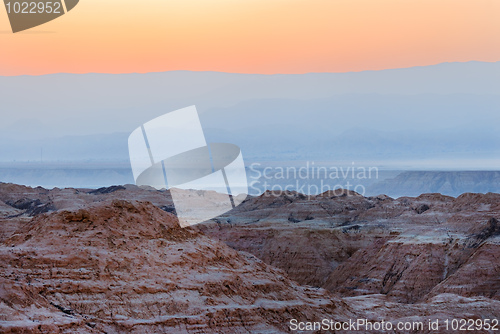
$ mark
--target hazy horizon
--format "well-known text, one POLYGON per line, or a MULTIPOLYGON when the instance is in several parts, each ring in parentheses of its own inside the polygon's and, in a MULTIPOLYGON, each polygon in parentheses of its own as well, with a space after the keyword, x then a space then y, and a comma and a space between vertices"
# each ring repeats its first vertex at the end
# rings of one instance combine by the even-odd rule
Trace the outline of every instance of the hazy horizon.
POLYGON ((56 74, 37 77, 0 77, 3 124, 0 134, 0 167, 3 175, 18 181, 25 177, 33 181, 35 175, 64 180, 64 184, 78 183, 74 168, 83 168, 86 179, 92 174, 89 170, 101 169, 100 180, 91 185, 130 183, 127 142, 129 134, 139 125, 168 112, 193 104, 197 106, 207 142, 230 142, 241 147, 247 167, 254 163, 292 166, 311 161, 331 166, 355 164, 376 167, 382 170, 415 171, 494 171, 500 169, 500 135, 495 127, 500 121, 500 63, 467 62, 463 63, 447 63, 424 67, 345 73, 319 73, 280 75, 234 74, 210 72, 172 72, 141 74, 56 74), (55 168, 61 171, 61 175, 46 174, 55 168), (20 169, 14 173, 13 167, 20 169))

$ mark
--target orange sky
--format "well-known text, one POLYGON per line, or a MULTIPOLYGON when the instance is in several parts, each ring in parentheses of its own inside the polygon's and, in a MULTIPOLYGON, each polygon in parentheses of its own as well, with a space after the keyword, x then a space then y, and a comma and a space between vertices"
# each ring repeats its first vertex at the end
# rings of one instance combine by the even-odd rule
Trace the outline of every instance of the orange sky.
POLYGON ((407 67, 457 61, 500 61, 500 1, 496 0, 167 0, 80 0, 80 4, 67 14, 51 22, 24 32, 12 34, 5 9, 0 7, 0 75, 42 74, 63 72, 76 73, 100 72, 109 73, 152 72, 175 70, 212 71, 247 73, 270 73, 342 72, 407 67))

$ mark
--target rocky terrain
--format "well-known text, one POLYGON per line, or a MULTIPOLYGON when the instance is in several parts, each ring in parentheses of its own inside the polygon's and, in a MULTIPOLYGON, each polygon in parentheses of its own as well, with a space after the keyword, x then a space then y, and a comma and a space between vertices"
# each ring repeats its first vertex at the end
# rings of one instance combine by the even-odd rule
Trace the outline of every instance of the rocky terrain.
POLYGON ((34 205, 23 205, 15 211, 35 218, 18 221, 18 230, 4 231, 1 253, 0 327, 2 332, 45 333, 158 333, 162 332, 183 333, 213 333, 286 332, 288 318, 305 319, 320 317, 346 318, 351 314, 345 304, 321 289, 302 287, 288 279, 284 273, 265 264, 250 254, 235 251, 222 243, 211 239, 193 228, 181 228, 173 215, 143 201, 110 199, 101 201, 104 196, 125 190, 121 187, 91 193, 66 190, 68 196, 37 189, 8 186, 12 191, 7 195, 16 200, 16 190, 24 190, 24 196, 33 197, 34 205), (57 200, 73 196, 73 208, 65 208, 65 201, 57 200), (78 197, 90 197, 89 203, 82 209, 78 197), (34 209, 42 211, 60 209, 50 213, 41 213, 34 209))
POLYGON ((234 248, 252 253, 272 265, 283 269, 299 283, 323 287, 329 290, 352 296, 381 293, 398 302, 415 303, 439 293, 456 293, 466 296, 483 296, 500 300, 500 224, 497 219, 500 215, 500 194, 464 194, 456 198, 435 194, 428 194, 413 198, 405 197, 394 199, 384 196, 366 198, 352 192, 345 192, 341 194, 327 193, 311 197, 290 193, 277 195, 269 192, 260 197, 247 200, 244 204, 232 212, 200 227, 206 233, 223 240, 234 248), (481 269, 481 280, 474 279, 481 269))
POLYGON ((251 198, 231 212, 199 227, 205 233, 226 243, 235 249, 251 253, 271 265, 282 269, 293 279, 302 284, 324 288, 341 297, 361 316, 371 315, 373 319, 397 319, 438 317, 448 319, 468 317, 481 319, 500 315, 500 222, 500 194, 464 194, 456 198, 435 194, 425 194, 414 198, 406 197, 393 199, 386 196, 364 197, 352 192, 328 193, 310 197, 294 193, 281 194, 269 192, 258 198, 251 198))
MULTIPOLYGON (((420 321, 454 319, 499 319, 500 313, 500 194, 464 194, 456 198, 435 194, 394 199, 386 196, 366 197, 347 191, 328 192, 313 197, 292 192, 282 193, 267 192, 258 197, 250 197, 231 212, 194 227, 180 229, 168 192, 144 189, 129 185, 97 189, 53 189, 33 188, 0 183, 0 332, 12 333, 273 333, 290 332, 289 320, 306 321, 364 319, 371 321, 420 321)), ((420 331, 389 331, 396 333, 453 333, 442 328, 434 332, 427 328, 420 331)), ((479 330, 474 333, 491 333, 495 331, 479 330)))

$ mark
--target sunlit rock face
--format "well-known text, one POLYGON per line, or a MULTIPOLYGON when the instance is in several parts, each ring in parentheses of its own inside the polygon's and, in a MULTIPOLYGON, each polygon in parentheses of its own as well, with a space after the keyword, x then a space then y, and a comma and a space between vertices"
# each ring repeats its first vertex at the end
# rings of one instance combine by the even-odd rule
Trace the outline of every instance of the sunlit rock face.
POLYGON ((398 318, 398 304, 409 315, 432 313, 437 307, 444 314, 461 314, 456 303, 472 303, 475 316, 500 315, 496 308, 500 300, 500 229, 498 221, 500 214, 500 194, 464 194, 456 198, 435 194, 425 194, 415 198, 407 197, 393 199, 386 196, 366 197, 347 192, 341 195, 328 193, 309 197, 294 193, 268 194, 249 199, 239 208, 199 227, 207 234, 224 241, 235 249, 252 253, 267 263, 283 270, 293 279, 300 283, 324 288, 343 297, 345 301, 354 303, 352 307, 361 311, 398 318), (379 307, 383 302, 393 306, 388 309, 379 307), (480 304, 490 311, 481 313, 480 304), (405 305, 419 304, 416 308, 405 305), (366 298, 366 306, 361 306, 366 298), (369 309, 371 304, 376 310, 369 309))
POLYGON ((287 332, 288 321, 292 318, 305 320, 318 316, 347 318, 349 313, 345 304, 325 291, 303 287, 289 280, 284 273, 265 264, 250 254, 240 253, 192 228, 181 228, 175 216, 160 209, 147 202, 114 199, 88 205, 83 208, 46 213, 19 224, 19 228, 3 241, 0 247, 1 268, 0 273, 1 286, 0 295, 1 323, 2 332, 125 333, 214 333, 287 332))
POLYGON ((463 318, 490 319, 500 317, 500 223, 500 194, 464 194, 456 198, 436 193, 395 199, 385 196, 366 197, 347 191, 308 196, 292 192, 280 193, 267 192, 258 197, 249 197, 236 209, 195 227, 181 228, 175 214, 175 207, 168 192, 128 185, 98 189, 46 189, 0 184, 0 324, 2 332, 123 333, 272 333, 289 332, 289 320, 312 321, 320 319, 358 319, 401 321, 463 318))

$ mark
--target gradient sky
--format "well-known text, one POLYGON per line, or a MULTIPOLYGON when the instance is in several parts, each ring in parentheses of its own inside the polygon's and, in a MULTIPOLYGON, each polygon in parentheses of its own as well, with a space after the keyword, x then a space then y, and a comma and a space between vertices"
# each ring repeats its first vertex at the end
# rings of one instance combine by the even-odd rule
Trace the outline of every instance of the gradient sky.
POLYGON ((500 1, 496 0, 171 0, 80 0, 79 5, 69 13, 51 22, 24 32, 12 34, 5 9, 0 7, 0 75, 36 75, 61 72, 74 73, 100 72, 105 73, 155 72, 175 70, 212 71, 273 74, 277 73, 336 72, 388 69, 460 61, 500 61, 500 1))

